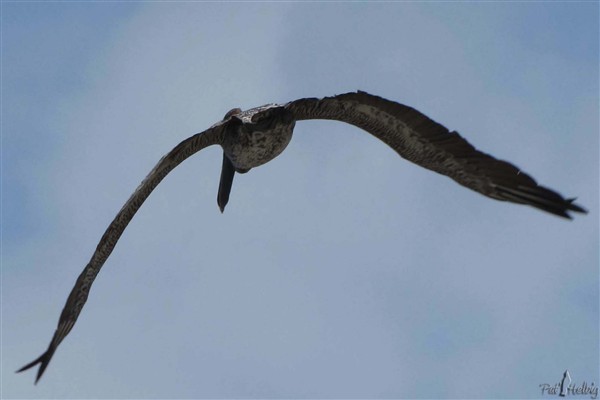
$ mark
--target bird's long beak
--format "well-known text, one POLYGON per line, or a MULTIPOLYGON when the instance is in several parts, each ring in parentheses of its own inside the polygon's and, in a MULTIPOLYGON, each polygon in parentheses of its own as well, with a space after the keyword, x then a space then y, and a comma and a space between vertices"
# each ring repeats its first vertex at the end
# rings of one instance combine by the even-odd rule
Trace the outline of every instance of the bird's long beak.
POLYGON ((235 173, 235 169, 233 165, 224 152, 223 154, 223 159, 222 168, 218 192, 217 201, 219 208, 223 214, 226 204, 227 205, 235 173))

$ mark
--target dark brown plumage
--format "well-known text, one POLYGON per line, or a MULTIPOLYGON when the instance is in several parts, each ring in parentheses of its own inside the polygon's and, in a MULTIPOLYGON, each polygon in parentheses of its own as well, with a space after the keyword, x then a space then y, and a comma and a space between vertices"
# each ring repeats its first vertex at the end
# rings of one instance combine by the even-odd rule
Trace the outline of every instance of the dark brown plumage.
POLYGON ((529 205, 561 217, 570 218, 569 212, 586 213, 583 208, 552 190, 538 185, 535 180, 513 165, 477 150, 456 132, 452 132, 410 107, 359 91, 321 99, 312 98, 295 100, 284 105, 271 104, 244 111, 234 109, 227 113, 224 120, 182 142, 161 159, 130 197, 106 230, 89 262, 75 283, 60 317, 58 326, 47 350, 38 358, 17 371, 22 372, 40 363, 36 381, 40 379, 58 346, 73 327, 86 301, 92 284, 126 227, 145 200, 168 173, 190 156, 211 145, 221 145, 224 151, 223 164, 217 202, 222 212, 227 204, 235 172, 244 173, 273 159, 283 151, 291 139, 295 122, 310 119, 325 119, 342 121, 364 129, 394 149, 400 156, 421 166, 447 176, 464 186, 494 199, 529 205))

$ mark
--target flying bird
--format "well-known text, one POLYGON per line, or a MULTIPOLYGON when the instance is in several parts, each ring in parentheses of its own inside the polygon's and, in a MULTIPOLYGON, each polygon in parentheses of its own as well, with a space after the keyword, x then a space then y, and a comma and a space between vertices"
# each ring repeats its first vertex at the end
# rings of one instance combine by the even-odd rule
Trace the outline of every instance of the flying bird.
POLYGON ((296 121, 315 119, 337 120, 351 124, 363 129, 388 145, 402 157, 416 164, 451 178, 460 184, 493 199, 528 205, 561 217, 570 218, 569 212, 587 213, 585 209, 574 203, 575 198, 565 198, 557 192, 537 184, 534 179, 513 165, 477 150, 455 131, 451 131, 411 107, 360 91, 320 99, 306 98, 282 104, 270 104, 243 111, 238 108, 229 111, 222 120, 203 132, 194 135, 183 141, 162 158, 136 189, 107 228, 89 262, 78 278, 68 298, 60 317, 58 326, 46 351, 38 358, 17 371, 22 372, 40 363, 35 383, 40 379, 58 346, 72 329, 86 301, 94 280, 132 218, 153 190, 171 171, 190 156, 211 145, 220 145, 223 150, 222 168, 217 198, 218 207, 223 212, 228 202, 235 173, 244 173, 277 157, 289 144, 296 121))

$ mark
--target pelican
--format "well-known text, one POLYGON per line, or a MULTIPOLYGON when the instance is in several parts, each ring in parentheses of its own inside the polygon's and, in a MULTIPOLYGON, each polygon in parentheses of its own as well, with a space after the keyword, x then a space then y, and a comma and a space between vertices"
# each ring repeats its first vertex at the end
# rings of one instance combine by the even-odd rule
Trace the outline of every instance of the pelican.
POLYGON ((243 111, 238 108, 230 110, 222 120, 206 130, 196 134, 181 142, 162 158, 136 189, 107 228, 89 262, 78 278, 61 313, 57 328, 47 349, 41 356, 17 371, 22 372, 40 363, 35 382, 39 381, 57 348, 73 327, 86 301, 94 280, 137 211, 155 188, 172 170, 189 157, 208 146, 219 145, 223 148, 223 161, 217 197, 217 203, 222 213, 228 202, 235 173, 244 173, 277 157, 289 144, 296 121, 315 119, 337 120, 348 123, 363 129, 388 145, 402 157, 416 164, 451 178, 460 184, 493 199, 528 205, 564 218, 572 218, 569 212, 586 213, 585 209, 574 203, 575 198, 565 198, 557 192, 537 184, 535 180, 515 166, 477 150, 455 131, 451 131, 411 107, 360 91, 322 98, 303 98, 283 104, 270 104, 243 111))

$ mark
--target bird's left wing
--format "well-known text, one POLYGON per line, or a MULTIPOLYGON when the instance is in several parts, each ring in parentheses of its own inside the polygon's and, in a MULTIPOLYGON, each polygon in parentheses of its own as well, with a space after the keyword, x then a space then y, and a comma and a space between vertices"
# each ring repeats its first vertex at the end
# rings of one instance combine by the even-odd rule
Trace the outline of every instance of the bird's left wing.
POLYGON ((40 357, 16 371, 21 372, 34 366, 40 364, 35 383, 40 379, 58 346, 72 329, 87 299, 92 284, 103 265, 113 250, 117 242, 134 215, 157 185, 177 166, 186 159, 197 152, 211 145, 221 144, 225 128, 230 121, 227 119, 200 133, 194 135, 183 141, 162 158, 133 193, 107 228, 89 262, 78 278, 68 298, 60 317, 57 328, 47 349, 40 357))
POLYGON ((287 103, 285 107, 294 113, 296 120, 319 119, 339 120, 362 128, 388 145, 402 157, 423 167, 447 176, 464 186, 494 199, 529 205, 562 217, 570 218, 569 211, 586 213, 583 208, 574 203, 574 199, 565 198, 555 191, 537 184, 534 179, 509 162, 497 159, 476 149, 456 132, 447 129, 413 108, 363 92, 359 91, 320 99, 314 98, 301 99, 287 103))

